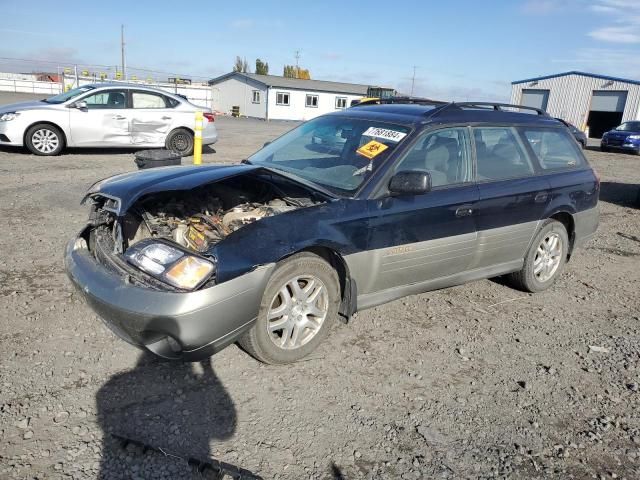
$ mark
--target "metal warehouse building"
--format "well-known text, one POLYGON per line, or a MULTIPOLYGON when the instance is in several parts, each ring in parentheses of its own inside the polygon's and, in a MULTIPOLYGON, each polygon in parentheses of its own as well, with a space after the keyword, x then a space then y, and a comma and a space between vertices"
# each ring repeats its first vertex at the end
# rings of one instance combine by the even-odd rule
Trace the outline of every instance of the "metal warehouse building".
POLYGON ((541 108, 548 111, 550 115, 564 119, 582 129, 589 127, 589 137, 600 138, 603 133, 625 121, 640 119, 640 81, 624 79, 581 72, 573 71, 512 82, 511 103, 541 108))
POLYGON ((363 85, 326 81, 289 78, 270 75, 262 75, 247 73, 232 72, 213 79, 208 82, 212 89, 214 110, 231 114, 233 107, 239 108, 239 115, 266 119, 299 120, 307 120, 323 114, 349 107, 352 100, 362 99, 367 93, 368 85, 363 85))

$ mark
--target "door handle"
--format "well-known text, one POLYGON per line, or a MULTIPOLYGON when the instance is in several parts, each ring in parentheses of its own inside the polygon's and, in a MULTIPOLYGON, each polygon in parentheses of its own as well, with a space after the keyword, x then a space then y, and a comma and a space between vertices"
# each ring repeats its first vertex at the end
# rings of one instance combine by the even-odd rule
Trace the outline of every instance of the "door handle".
POLYGON ((546 201, 548 197, 548 193, 546 192, 540 192, 536 194, 534 198, 534 202, 538 203, 542 203, 546 201))
POLYGON ((162 118, 161 116, 162 120, 169 120, 173 117, 167 116, 163 116, 162 118))
POLYGON ((473 209, 468 205, 458 207, 455 212, 456 217, 464 217, 469 216, 473 214, 473 209))
POLYGON ((127 118, 125 117, 120 115, 116 115, 111 118, 118 120, 123 120, 127 118))

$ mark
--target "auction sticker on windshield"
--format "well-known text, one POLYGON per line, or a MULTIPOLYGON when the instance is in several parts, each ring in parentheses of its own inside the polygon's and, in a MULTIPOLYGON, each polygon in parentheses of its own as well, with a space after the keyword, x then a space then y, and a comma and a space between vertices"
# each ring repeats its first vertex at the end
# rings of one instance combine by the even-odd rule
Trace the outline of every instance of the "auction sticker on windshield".
POLYGON ((407 134, 405 133, 383 128, 373 127, 369 127, 362 135, 372 137, 385 139, 394 142, 398 142, 402 140, 407 134))
POLYGON ((362 146, 357 149, 357 153, 362 155, 371 160, 378 155, 388 148, 388 146, 374 140, 373 140, 362 146))

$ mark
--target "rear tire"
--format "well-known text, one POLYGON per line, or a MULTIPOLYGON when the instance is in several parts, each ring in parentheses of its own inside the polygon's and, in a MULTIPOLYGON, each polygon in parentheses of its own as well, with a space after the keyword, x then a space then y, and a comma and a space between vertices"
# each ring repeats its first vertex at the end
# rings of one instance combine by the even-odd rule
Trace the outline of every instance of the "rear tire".
POLYGON ((193 133, 184 128, 179 128, 170 132, 165 143, 166 148, 183 156, 189 156, 193 154, 194 142, 193 133))
POLYGON ((512 286, 521 290, 533 293, 542 291, 550 287, 561 274, 566 262, 569 244, 568 236, 565 226, 561 223, 552 219, 547 219, 534 238, 530 248, 525 257, 523 270, 507 275, 507 279, 512 286))
POLYGON ((256 324, 238 341, 242 348, 259 361, 270 364, 284 364, 298 361, 316 349, 328 333, 338 313, 340 298, 340 288, 337 272, 319 256, 305 252, 293 256, 280 263, 269 281, 264 292, 256 324))
POLYGON ((28 129, 25 135, 25 144, 28 150, 35 155, 44 156, 53 156, 57 155, 63 150, 65 143, 63 134, 61 130, 53 125, 41 123, 34 125, 28 129))

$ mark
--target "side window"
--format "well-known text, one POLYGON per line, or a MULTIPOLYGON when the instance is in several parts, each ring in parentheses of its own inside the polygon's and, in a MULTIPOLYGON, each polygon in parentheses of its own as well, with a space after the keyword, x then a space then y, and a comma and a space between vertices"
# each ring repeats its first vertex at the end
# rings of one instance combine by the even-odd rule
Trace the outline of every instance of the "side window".
POLYGON ((252 93, 252 103, 259 104, 260 102, 260 91, 258 90, 253 90, 252 93))
POLYGON ((147 92, 137 92, 133 91, 132 94, 133 109, 148 109, 167 108, 167 105, 165 101, 165 97, 161 95, 147 92))
POLYGON ((289 106, 290 104, 290 94, 287 92, 276 92, 276 105, 289 106))
POLYGON ((347 106, 347 98, 345 97, 336 97, 335 102, 335 108, 338 109, 345 109, 347 106))
POLYGON ((473 129, 477 161, 477 180, 497 180, 527 176, 534 174, 534 169, 516 132, 513 128, 505 127, 482 127, 473 129))
POLYGON ((468 129, 464 128, 452 128, 424 134, 397 164, 395 171, 408 170, 425 170, 430 173, 433 187, 443 186, 464 183, 472 180, 472 167, 468 129))
POLYGON ((566 132, 556 129, 530 129, 528 128, 523 130, 524 135, 539 161, 541 167, 546 170, 560 169, 569 168, 582 165, 583 161, 577 150, 575 142, 566 132))
POLYGON ((102 91, 84 98, 82 100, 86 102, 87 108, 91 110, 96 109, 123 109, 127 107, 126 92, 119 90, 111 90, 107 91, 102 91))

